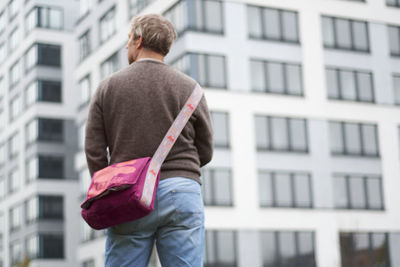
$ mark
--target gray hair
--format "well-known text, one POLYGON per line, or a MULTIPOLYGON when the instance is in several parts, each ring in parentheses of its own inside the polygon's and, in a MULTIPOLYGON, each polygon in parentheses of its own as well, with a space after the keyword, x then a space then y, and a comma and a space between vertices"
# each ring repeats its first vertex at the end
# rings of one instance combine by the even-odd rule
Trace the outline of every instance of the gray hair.
POLYGON ((170 49, 173 42, 177 39, 177 35, 176 31, 174 27, 170 21, 164 17, 158 14, 147 14, 143 15, 138 15, 132 18, 131 23, 131 32, 133 36, 133 41, 142 36, 143 40, 143 47, 164 55, 167 55, 170 49))

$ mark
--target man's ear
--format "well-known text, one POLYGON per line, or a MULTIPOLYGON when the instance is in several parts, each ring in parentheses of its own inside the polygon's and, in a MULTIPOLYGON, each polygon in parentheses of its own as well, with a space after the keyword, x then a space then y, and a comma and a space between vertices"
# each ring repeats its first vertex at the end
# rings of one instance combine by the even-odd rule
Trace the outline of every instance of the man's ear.
POLYGON ((139 36, 135 42, 136 48, 137 49, 141 48, 142 46, 143 39, 142 36, 139 36))

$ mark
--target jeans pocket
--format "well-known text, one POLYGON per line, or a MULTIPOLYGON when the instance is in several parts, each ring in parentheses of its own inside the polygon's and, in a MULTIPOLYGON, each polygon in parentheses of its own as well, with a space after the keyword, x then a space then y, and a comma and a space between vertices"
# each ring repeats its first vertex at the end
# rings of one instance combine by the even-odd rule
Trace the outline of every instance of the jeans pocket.
POLYGON ((175 223, 176 226, 181 226, 189 228, 200 226, 203 222, 204 218, 204 206, 201 194, 201 191, 199 191, 188 189, 176 189, 170 191, 171 193, 173 204, 174 205, 176 218, 175 223))

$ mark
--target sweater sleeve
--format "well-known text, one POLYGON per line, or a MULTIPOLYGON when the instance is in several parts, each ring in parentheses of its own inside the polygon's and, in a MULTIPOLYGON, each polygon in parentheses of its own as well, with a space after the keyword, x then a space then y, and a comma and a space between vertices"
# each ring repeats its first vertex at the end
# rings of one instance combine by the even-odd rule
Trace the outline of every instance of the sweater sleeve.
POLYGON ((98 87, 90 103, 88 117, 86 125, 85 134, 85 151, 88 167, 91 177, 93 177, 93 174, 97 171, 108 166, 107 149, 106 151, 108 145, 107 142, 103 116, 102 101, 104 89, 108 86, 109 78, 101 82, 98 87))
POLYGON ((200 167, 202 167, 211 161, 213 154, 213 130, 211 120, 211 118, 205 96, 204 94, 198 105, 195 111, 196 118, 197 118, 194 124, 195 132, 195 145, 198 151, 200 162, 200 167))

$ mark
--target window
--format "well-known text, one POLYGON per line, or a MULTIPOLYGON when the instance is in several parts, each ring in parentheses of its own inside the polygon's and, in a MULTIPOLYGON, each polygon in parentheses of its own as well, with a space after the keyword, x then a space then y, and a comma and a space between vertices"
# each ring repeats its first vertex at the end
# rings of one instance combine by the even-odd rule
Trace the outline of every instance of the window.
POLYGON ((79 84, 80 94, 80 102, 79 100, 80 105, 84 105, 89 103, 90 101, 91 94, 91 90, 90 75, 87 75, 87 76, 80 80, 79 84))
POLYGON ((179 36, 183 34, 186 30, 212 33, 219 34, 224 34, 223 15, 223 5, 222 1, 212 0, 205 0, 201 1, 193 0, 181 0, 164 13, 165 17, 172 22, 179 36))
POLYGON ((63 26, 63 11, 61 8, 53 7, 43 7, 35 6, 28 14, 25 20, 25 24, 26 34, 36 27, 50 29, 61 30, 63 26))
POLYGON ((61 66, 61 46, 57 45, 43 44, 37 44, 38 52, 38 65, 52 66, 56 66, 57 67, 61 66))
POLYGON ((79 12, 79 16, 81 17, 90 11, 93 7, 95 3, 95 0, 81 0, 79 1, 80 5, 79 12))
POLYGON ((230 144, 229 139, 229 128, 228 113, 226 112, 211 112, 211 119, 213 127, 214 133, 214 139, 213 137, 215 147, 224 148, 229 148, 230 144))
POLYGON ((10 79, 9 81, 10 85, 10 89, 13 89, 20 80, 22 75, 22 69, 21 60, 18 60, 11 66, 9 74, 10 79))
POLYGON ((379 157, 379 151, 378 138, 377 127, 375 124, 353 123, 349 122, 331 121, 330 120, 329 125, 331 153, 333 155, 349 155, 358 156, 379 157))
POLYGON ((0 12, 0 33, 1 33, 5 30, 6 24, 6 13, 7 12, 4 11, 0 12))
POLYGON ((3 166, 5 164, 6 158, 6 147, 5 143, 1 143, 3 144, 0 144, 0 166, 3 166))
POLYGON ((307 173, 281 172, 259 171, 259 198, 261 207, 281 207, 304 208, 313 208, 313 203, 312 190, 311 175, 307 173))
POLYGON ((25 18, 25 33, 26 35, 30 32, 36 27, 37 27, 38 23, 38 11, 37 7, 35 7, 29 12, 25 18))
POLYGON ((310 232, 295 232, 285 231, 279 232, 261 231, 260 237, 261 241, 261 253, 264 267, 284 267, 291 266, 312 267, 316 267, 315 256, 314 233, 310 232))
POLYGON ((382 180, 380 176, 370 175, 355 175, 335 174, 333 180, 335 208, 352 209, 383 209, 383 197, 382 180))
POLYGON ((85 121, 84 123, 83 123, 79 126, 78 133, 78 147, 81 152, 84 148, 85 140, 86 122, 85 121))
POLYGON ((4 61, 6 58, 6 51, 7 53, 6 48, 4 41, 3 43, 0 43, 0 63, 4 62, 4 61))
POLYGON ((151 3, 155 1, 153 0, 129 0, 129 4, 130 14, 131 17, 136 15, 139 13, 151 3))
POLYGON ((356 233, 340 232, 340 239, 341 257, 342 267, 365 266, 396 266, 400 264, 400 260, 396 252, 400 249, 400 234, 378 232, 374 233, 368 232, 358 232, 356 233))
POLYGON ((20 142, 19 134, 20 133, 16 132, 9 138, 8 147, 9 145, 9 159, 11 159, 15 158, 18 154, 19 150, 19 146, 20 142))
POLYGON ((222 88, 227 88, 227 80, 225 56, 219 55, 210 55, 195 53, 187 53, 172 63, 171 65, 190 76, 199 82, 199 84, 205 87, 222 88))
POLYGON ((390 52, 391 56, 400 56, 400 26, 395 26, 389 25, 388 28, 389 40, 390 48, 390 52))
POLYGON ((28 255, 32 259, 60 259, 64 258, 64 238, 62 234, 45 234, 40 233, 29 237, 26 242, 28 255))
POLYGON ((29 71, 33 66, 37 65, 48 66, 52 66, 59 67, 61 64, 61 48, 59 45, 39 44, 33 44, 25 54, 25 72, 29 71))
POLYGON ((64 177, 64 157, 62 156, 49 156, 39 155, 38 157, 39 169, 38 174, 39 172, 39 178, 56 179, 63 179, 64 177))
POLYGON ((323 37, 324 47, 327 48, 350 50, 364 52, 369 52, 369 41, 368 26, 367 22, 324 16, 322 16, 322 21, 323 37))
POLYGON ((255 116, 256 136, 257 150, 261 151, 263 150, 278 151, 295 152, 308 153, 307 128, 307 123, 306 119, 281 117, 261 116, 255 116))
POLYGON ((394 97, 394 101, 396 105, 400 105, 400 74, 397 74, 393 75, 393 83, 394 97))
POLYGON ((333 68, 326 68, 326 82, 328 93, 328 98, 362 102, 375 102, 373 84, 372 73, 365 71, 349 70, 333 68))
POLYGON ((387 6, 398 7, 400 7, 400 0, 386 0, 386 2, 387 6))
POLYGON ((80 191, 82 196, 86 195, 87 192, 91 183, 91 178, 89 170, 86 167, 79 172, 79 179, 80 191))
POLYGON ((63 120, 59 119, 38 118, 33 120, 27 124, 26 130, 27 144, 29 144, 37 140, 42 141, 51 141, 62 142, 63 140, 64 125, 63 120))
POLYGON ((52 102, 61 103, 61 82, 58 81, 41 80, 37 81, 34 81, 27 86, 25 93, 25 105, 28 107, 37 101, 44 102, 52 102))
POLYGON ((89 259, 91 260, 87 260, 82 263, 81 267, 95 267, 95 263, 93 259, 89 259))
POLYGON ((86 32, 79 37, 79 61, 83 61, 91 52, 91 47, 90 36, 91 32, 92 31, 88 30, 86 32))
MULTIPOLYGON (((6 181, 4 177, 2 176, 0 176, 0 200, 4 199, 6 196, 6 181)), ((2 244, 0 241, 0 245, 2 244)), ((1 229, 0 231, 2 231, 1 229)))
POLYGON ((115 34, 116 30, 115 11, 115 6, 108 10, 104 16, 100 18, 100 44, 104 43, 108 39, 115 34))
POLYGON ((119 67, 118 53, 116 52, 107 59, 101 64, 101 75, 102 79, 103 79, 112 74, 112 73, 117 71, 119 67))
POLYGON ((18 240, 14 241, 10 244, 10 254, 11 263, 12 265, 16 264, 20 263, 19 262, 22 258, 23 254, 21 242, 18 240))
POLYGON ((253 91, 260 92, 294 95, 303 95, 302 74, 302 69, 300 64, 267 61, 257 60, 250 60, 251 81, 252 81, 251 87, 253 91))
POLYGON ((11 0, 8 4, 8 8, 9 18, 10 22, 16 16, 21 5, 20 2, 20 0, 11 0))
POLYGON ((236 232, 227 230, 206 230, 205 237, 205 244, 204 267, 230 266, 238 266, 237 253, 237 236, 236 232))
POLYGON ((223 168, 214 169, 206 168, 208 169, 202 168, 202 180, 203 184, 202 189, 203 200, 205 205, 214 206, 233 206, 233 200, 232 177, 231 170, 223 168))
POLYGON ((10 122, 11 122, 19 116, 22 112, 22 99, 20 95, 17 95, 11 100, 10 105, 10 122))
POLYGON ((29 223, 38 219, 43 220, 63 220, 63 196, 50 196, 40 195, 29 199, 26 203, 26 207, 25 211, 27 223, 29 223))
POLYGON ((21 205, 17 205, 17 206, 11 208, 9 213, 10 231, 14 231, 20 228, 21 227, 22 219, 22 207, 21 205))
POLYGON ((16 48, 20 43, 21 39, 21 35, 20 31, 18 27, 17 27, 10 33, 8 42, 9 50, 9 54, 11 54, 16 48))
POLYGON ((26 174, 27 183, 28 183, 38 178, 38 169, 39 165, 38 163, 38 159, 35 155, 34 157, 31 157, 27 162, 26 168, 27 176, 26 174))
MULTIPOLYGON (((4 130, 6 126, 6 122, 5 111, 2 109, 0 109, 0 133, 4 130)), ((1 161, 0 164, 1 166, 1 161)))
MULTIPOLYGON (((5 217, 3 213, 1 214, 0 215, 0 250, 3 250, 3 244, 5 232, 5 217)), ((4 266, 3 257, 3 255, 1 255, 0 258, 0 266, 4 266)), ((2 252, 1 254, 3 254, 2 252)))
POLYGON ((21 178, 20 174, 19 169, 13 169, 9 175, 8 186, 8 192, 11 194, 15 192, 20 189, 21 185, 21 178))
POLYGON ((298 14, 297 12, 286 10, 282 10, 248 5, 247 9, 248 37, 254 39, 261 39, 284 42, 295 43, 299 43, 298 14))

